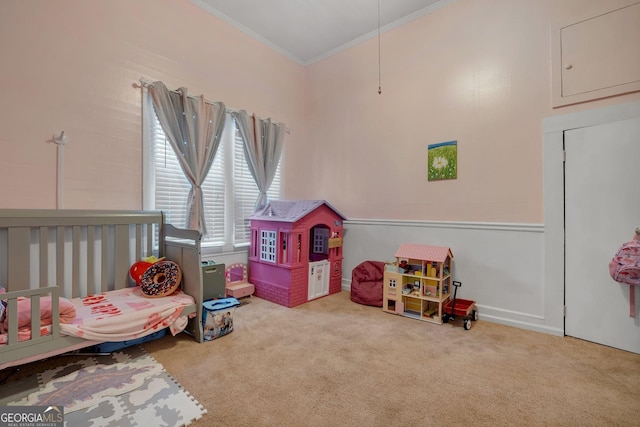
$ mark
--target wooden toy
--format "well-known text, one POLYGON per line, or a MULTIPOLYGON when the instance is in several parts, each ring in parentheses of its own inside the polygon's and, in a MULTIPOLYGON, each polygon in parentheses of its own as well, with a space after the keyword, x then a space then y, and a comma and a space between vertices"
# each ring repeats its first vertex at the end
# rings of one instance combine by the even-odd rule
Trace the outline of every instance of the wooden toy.
POLYGON ((395 253, 396 261, 386 265, 383 282, 383 308, 385 312, 407 316, 421 320, 439 324, 443 323, 443 305, 448 301, 451 294, 451 271, 453 255, 451 249, 446 247, 416 244, 402 244, 395 253))

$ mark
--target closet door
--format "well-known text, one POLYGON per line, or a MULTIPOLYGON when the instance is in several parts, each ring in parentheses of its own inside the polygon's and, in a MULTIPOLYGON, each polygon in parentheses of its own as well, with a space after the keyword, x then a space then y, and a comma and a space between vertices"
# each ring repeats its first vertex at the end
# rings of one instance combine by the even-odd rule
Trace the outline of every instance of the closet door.
POLYGON ((620 245, 632 239, 636 227, 640 225, 640 117, 606 124, 565 131, 564 136, 566 156, 565 169, 565 237, 566 241, 565 270, 565 301, 566 307, 565 334, 575 337, 633 352, 640 353, 640 292, 636 290, 637 305, 634 319, 629 314, 629 286, 617 283, 609 275, 608 264, 620 245))

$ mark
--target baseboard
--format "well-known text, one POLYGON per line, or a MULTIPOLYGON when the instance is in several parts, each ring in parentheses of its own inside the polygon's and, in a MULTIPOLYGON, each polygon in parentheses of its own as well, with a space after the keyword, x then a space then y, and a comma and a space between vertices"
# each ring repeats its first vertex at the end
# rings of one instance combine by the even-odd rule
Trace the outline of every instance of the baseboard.
POLYGON ((481 310, 479 307, 479 320, 481 320, 504 325, 537 332, 558 336, 564 336, 564 330, 556 328, 549 326, 536 324, 527 322, 508 319, 493 315, 481 314, 481 310))

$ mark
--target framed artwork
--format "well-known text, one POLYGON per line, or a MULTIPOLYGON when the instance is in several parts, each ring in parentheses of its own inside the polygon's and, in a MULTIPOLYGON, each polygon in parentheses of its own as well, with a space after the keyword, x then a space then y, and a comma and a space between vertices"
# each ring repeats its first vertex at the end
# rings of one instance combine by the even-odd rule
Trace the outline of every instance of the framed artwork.
POLYGON ((432 181, 453 179, 457 179, 457 141, 448 141, 429 145, 428 146, 427 161, 428 177, 428 181, 432 181))

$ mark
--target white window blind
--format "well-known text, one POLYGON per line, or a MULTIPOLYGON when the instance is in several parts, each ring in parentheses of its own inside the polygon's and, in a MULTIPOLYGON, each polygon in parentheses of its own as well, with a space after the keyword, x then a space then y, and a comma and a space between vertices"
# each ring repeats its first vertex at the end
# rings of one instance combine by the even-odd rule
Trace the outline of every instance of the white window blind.
MULTIPOLYGON (((229 249, 239 245, 248 245, 250 241, 250 217, 253 213, 259 192, 247 165, 244 154, 243 142, 230 115, 226 117, 225 132, 233 132, 230 138, 223 137, 208 175, 202 185, 207 233, 202 240, 203 246, 220 246, 229 249), (232 160, 225 160, 226 153, 232 153, 232 160)), ((164 134, 151 103, 147 102, 148 113, 151 165, 153 179, 149 180, 151 186, 144 191, 153 191, 153 197, 148 197, 152 202, 145 208, 163 210, 167 217, 167 222, 181 228, 186 226, 186 204, 188 193, 191 187, 180 166, 174 151, 164 134)), ((282 158, 267 196, 271 200, 279 199, 281 192, 281 169, 283 162, 282 158)))
MULTIPOLYGON (((234 205, 234 244, 250 244, 250 217, 254 212, 255 205, 259 195, 259 190, 249 170, 245 156, 243 146, 243 142, 239 132, 236 129, 234 144, 234 189, 233 193, 234 205)), ((269 200, 276 200, 280 198, 281 179, 280 172, 282 159, 279 164, 271 186, 267 193, 269 200)))
MULTIPOLYGON (((181 228, 186 228, 186 207, 187 197, 191 187, 180 166, 175 153, 166 137, 154 113, 152 132, 153 143, 152 152, 155 175, 155 208, 165 211, 167 222, 181 228)), ((225 204, 224 157, 224 147, 221 143, 208 175, 201 187, 203 192, 207 233, 203 238, 203 244, 218 245, 223 245, 225 241, 225 218, 224 214, 225 204)))

